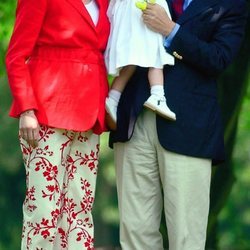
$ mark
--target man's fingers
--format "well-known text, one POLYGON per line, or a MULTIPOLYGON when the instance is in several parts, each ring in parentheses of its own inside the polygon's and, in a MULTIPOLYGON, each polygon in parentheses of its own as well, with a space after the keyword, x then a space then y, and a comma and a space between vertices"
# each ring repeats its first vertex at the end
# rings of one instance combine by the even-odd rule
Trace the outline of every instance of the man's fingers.
POLYGON ((149 24, 152 22, 154 22, 154 21, 158 16, 157 12, 155 10, 155 5, 153 4, 148 4, 148 6, 146 10, 144 11, 143 12, 142 16, 144 23, 149 24))
POLYGON ((143 15, 143 19, 146 20, 151 20, 155 18, 155 16, 147 14, 148 13, 144 13, 143 15))
POLYGON ((148 3, 147 6, 147 7, 143 12, 144 14, 153 15, 151 14, 156 13, 156 9, 158 9, 158 8, 157 4, 152 4, 148 3))
POLYGON ((144 22, 145 22, 149 21, 153 19, 153 16, 149 13, 145 13, 147 12, 143 13, 142 17, 144 22))
POLYGON ((154 8, 153 6, 156 4, 148 3, 147 4, 147 8, 142 12, 145 12, 143 13, 148 12, 154 8))

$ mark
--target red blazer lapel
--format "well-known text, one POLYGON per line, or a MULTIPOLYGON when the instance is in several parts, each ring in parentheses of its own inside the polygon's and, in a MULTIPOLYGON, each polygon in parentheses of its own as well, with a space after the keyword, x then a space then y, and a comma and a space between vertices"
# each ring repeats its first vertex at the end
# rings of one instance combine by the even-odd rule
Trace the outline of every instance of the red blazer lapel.
POLYGON ((79 14, 83 16, 83 18, 85 18, 88 23, 95 29, 95 26, 89 14, 82 1, 80 0, 67 0, 78 12, 79 14))
POLYGON ((103 21, 106 15, 107 9, 107 5, 105 8, 105 3, 107 3, 107 1, 101 0, 95 0, 99 8, 99 17, 96 27, 98 30, 102 27, 100 25, 102 21, 102 19, 103 21))
POLYGON ((102 1, 100 0, 95 0, 99 8, 99 16, 98 21, 96 27, 97 29, 99 25, 103 14, 103 10, 102 1))

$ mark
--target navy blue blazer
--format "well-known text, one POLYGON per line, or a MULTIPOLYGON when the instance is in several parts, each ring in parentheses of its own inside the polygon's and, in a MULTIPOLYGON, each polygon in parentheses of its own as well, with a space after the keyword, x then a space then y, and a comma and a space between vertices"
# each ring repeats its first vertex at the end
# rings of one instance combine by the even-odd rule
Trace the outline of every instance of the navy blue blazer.
MULTIPOLYGON (((186 155, 203 158, 209 158, 213 160, 214 165, 224 160, 224 150, 223 129, 220 111, 217 98, 217 86, 216 79, 221 72, 230 64, 238 51, 243 37, 247 14, 246 2, 243 0, 193 0, 176 22, 180 24, 180 28, 172 41, 171 46, 167 48, 167 52, 176 56, 175 66, 164 66, 164 87, 168 105, 176 114, 177 119, 174 123, 156 115, 157 131, 160 144, 167 150, 186 155)), ((149 96, 150 92, 146 68, 137 67, 136 72, 130 80, 122 94, 118 108, 117 125, 117 130, 110 133, 110 145, 115 142, 123 142, 127 141, 131 138, 136 120, 143 108, 143 104, 149 96)), ((171 6, 171 0, 169 0, 169 6, 171 6)))

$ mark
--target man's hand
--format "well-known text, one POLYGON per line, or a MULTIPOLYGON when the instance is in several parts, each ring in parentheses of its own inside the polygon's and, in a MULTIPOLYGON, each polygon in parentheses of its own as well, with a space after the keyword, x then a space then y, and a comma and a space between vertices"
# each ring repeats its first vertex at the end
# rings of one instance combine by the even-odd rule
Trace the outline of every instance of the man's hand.
POLYGON ((174 28, 175 24, 169 17, 166 12, 164 8, 157 4, 147 4, 147 8, 143 11, 142 17, 144 22, 147 26, 147 27, 153 31, 161 34, 166 37, 167 36, 169 35, 173 28, 174 28))
POLYGON ((31 145, 34 148, 36 148, 38 144, 39 132, 40 127, 34 112, 33 110, 29 110, 24 112, 20 115, 19 122, 19 127, 20 135, 23 139, 27 141, 27 143, 31 145))

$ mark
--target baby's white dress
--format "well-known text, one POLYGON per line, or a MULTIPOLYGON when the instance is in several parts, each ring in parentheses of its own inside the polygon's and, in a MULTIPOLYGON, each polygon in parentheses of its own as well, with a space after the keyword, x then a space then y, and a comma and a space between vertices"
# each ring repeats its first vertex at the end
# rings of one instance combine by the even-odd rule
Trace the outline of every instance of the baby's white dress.
MULTIPOLYGON (((174 60, 173 56, 167 53, 163 45, 163 36, 160 34, 152 31, 142 22, 142 11, 135 6, 136 0, 111 0, 109 5, 108 12, 107 11, 111 25, 111 31, 107 46, 105 53, 105 61, 108 73, 114 76, 119 75, 119 71, 123 66, 130 65, 135 65, 145 67, 163 68, 164 64, 174 65, 174 60)), ((170 18, 169 9, 166 0, 156 0, 156 3, 163 6, 170 18)))

